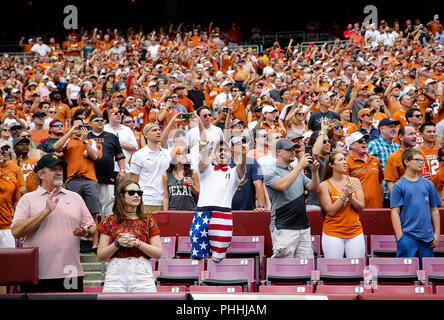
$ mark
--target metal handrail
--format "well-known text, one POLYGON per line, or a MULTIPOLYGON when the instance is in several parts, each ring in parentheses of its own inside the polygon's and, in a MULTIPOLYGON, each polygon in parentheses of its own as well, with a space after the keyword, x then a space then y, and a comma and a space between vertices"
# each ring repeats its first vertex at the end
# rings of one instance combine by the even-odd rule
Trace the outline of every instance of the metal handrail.
MULTIPOLYGON (((103 221, 106 216, 105 212, 106 210, 109 206, 114 204, 114 199, 104 205, 102 208, 100 213, 102 221, 103 221)), ((105 261, 101 261, 101 275, 102 281, 104 281, 106 273, 105 266, 105 261)))

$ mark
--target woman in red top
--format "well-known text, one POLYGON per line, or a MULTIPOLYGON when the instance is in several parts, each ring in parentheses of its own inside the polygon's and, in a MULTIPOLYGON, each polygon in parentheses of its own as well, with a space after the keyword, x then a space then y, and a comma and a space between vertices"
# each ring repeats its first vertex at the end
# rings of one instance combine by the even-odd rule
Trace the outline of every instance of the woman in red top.
POLYGON ((97 228, 101 235, 97 253, 100 260, 107 260, 111 259, 107 269, 103 292, 156 292, 150 258, 159 259, 162 255, 162 248, 159 229, 153 217, 144 212, 141 199, 143 193, 136 182, 129 180, 125 180, 118 185, 113 210, 113 215, 106 217, 97 228))

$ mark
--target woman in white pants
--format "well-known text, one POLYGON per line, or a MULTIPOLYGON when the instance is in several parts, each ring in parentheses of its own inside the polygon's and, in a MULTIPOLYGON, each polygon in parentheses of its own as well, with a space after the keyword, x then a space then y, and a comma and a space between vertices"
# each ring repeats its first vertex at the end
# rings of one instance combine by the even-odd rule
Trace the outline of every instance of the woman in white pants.
POLYGON ((325 161, 322 181, 319 187, 319 197, 324 217, 322 243, 322 248, 325 258, 343 258, 345 253, 346 258, 365 258, 365 243, 362 226, 359 217, 359 212, 364 209, 364 194, 359 179, 353 178, 346 175, 347 165, 346 159, 342 153, 334 152, 329 155, 325 161))
POLYGON ((101 234, 97 253, 100 260, 110 260, 106 274, 103 292, 156 292, 150 258, 159 259, 162 255, 162 248, 159 229, 153 217, 143 211, 142 194, 140 187, 135 181, 125 180, 117 187, 115 200, 113 208, 113 215, 106 217, 99 225, 97 229, 101 234))

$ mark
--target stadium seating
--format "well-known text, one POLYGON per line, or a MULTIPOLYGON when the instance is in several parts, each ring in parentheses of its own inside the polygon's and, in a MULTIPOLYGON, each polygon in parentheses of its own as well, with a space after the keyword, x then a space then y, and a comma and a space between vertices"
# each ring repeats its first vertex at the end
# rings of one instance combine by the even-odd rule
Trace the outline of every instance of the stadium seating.
POLYGON ((267 261, 266 276, 266 280, 268 284, 300 284, 304 285, 311 282, 312 276, 312 270, 314 270, 314 259, 285 258, 268 258, 267 261))
POLYGON ((371 253, 370 253, 372 257, 396 257, 397 246, 396 241, 394 235, 370 235, 370 247, 371 253))
POLYGON ((186 259, 160 259, 158 263, 158 270, 154 272, 155 280, 158 285, 188 285, 198 284, 201 278, 201 274, 204 270, 204 260, 186 259))
POLYGON ((176 237, 172 236, 167 236, 169 237, 161 237, 163 252, 161 259, 170 259, 175 257, 176 253, 176 237))
POLYGON ((318 258, 317 261, 317 275, 315 279, 316 281, 320 281, 320 284, 352 284, 350 283, 360 284, 363 280, 363 273, 365 266, 365 258, 341 258, 337 259, 333 258, 318 258))
POLYGON ((255 258, 255 277, 258 284, 259 282, 259 278, 263 279, 265 270, 264 247, 264 236, 233 236, 231 242, 230 246, 227 252, 227 258, 255 258))
POLYGON ((255 270, 254 267, 254 258, 228 258, 216 263, 212 259, 208 259, 207 270, 202 273, 202 284, 212 286, 242 286, 245 291, 255 291, 257 283, 256 283, 254 275, 255 270))
POLYGON ((261 293, 278 294, 300 294, 300 295, 313 293, 314 290, 313 285, 275 285, 277 286, 269 285, 261 285, 259 288, 259 292, 261 293))
POLYGON ((418 258, 375 258, 371 257, 373 258, 369 258, 369 262, 370 272, 376 273, 378 283, 413 283, 418 280, 419 261, 418 258))
POLYGON ((172 293, 185 292, 187 291, 187 287, 185 286, 156 286, 156 289, 158 293, 172 293))
POLYGON ((317 285, 315 293, 320 294, 354 294, 371 293, 371 289, 364 286, 346 285, 317 285))
POLYGON ((189 292, 192 293, 238 293, 243 292, 243 290, 242 286, 205 286, 193 285, 189 287, 189 292))
POLYGON ((406 294, 410 295, 423 294, 432 294, 432 286, 418 286, 398 285, 379 285, 374 289, 374 293, 381 294, 406 294))
POLYGON ((444 258, 438 257, 434 257, 432 258, 423 258, 422 261, 423 266, 422 267, 425 273, 426 280, 429 284, 433 284, 436 288, 440 283, 442 285, 444 282, 444 258))
POLYGON ((15 293, 16 290, 15 285, 34 285, 38 283, 39 271, 39 248, 35 247, 29 247, 25 248, 0 248, 0 285, 6 286, 10 286, 10 293, 15 293))
POLYGON ((178 239, 176 255, 179 258, 190 258, 191 254, 191 240, 189 236, 179 236, 178 239))

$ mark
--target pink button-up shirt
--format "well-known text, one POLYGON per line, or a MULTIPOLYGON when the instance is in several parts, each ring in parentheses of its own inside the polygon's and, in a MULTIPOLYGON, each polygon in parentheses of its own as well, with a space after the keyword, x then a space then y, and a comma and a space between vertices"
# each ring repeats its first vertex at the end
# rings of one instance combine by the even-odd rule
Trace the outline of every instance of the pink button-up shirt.
MULTIPOLYGON (((94 225, 94 221, 83 199, 76 193, 62 188, 54 197, 59 199, 56 208, 43 221, 38 228, 24 238, 23 247, 39 247, 39 279, 49 279, 84 276, 83 269, 80 262, 80 238, 73 234, 73 230, 78 226, 89 226, 94 225)), ((20 221, 36 215, 45 209, 49 192, 45 189, 39 186, 37 190, 24 194, 18 202, 13 220, 11 226, 20 221)))

